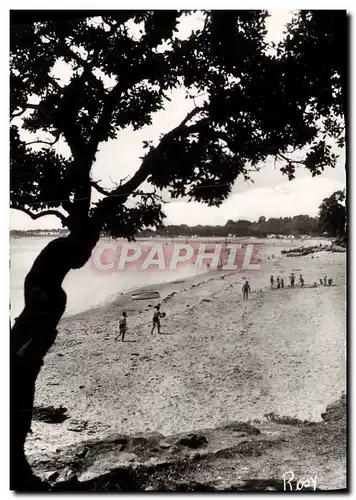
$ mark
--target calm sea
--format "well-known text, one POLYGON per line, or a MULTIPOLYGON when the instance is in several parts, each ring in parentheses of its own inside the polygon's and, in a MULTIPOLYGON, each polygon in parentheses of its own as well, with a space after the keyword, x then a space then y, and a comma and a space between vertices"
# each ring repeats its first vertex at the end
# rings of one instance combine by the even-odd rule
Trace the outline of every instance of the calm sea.
MULTIPOLYGON (((63 287, 67 294, 67 306, 65 316, 76 314, 108 303, 114 300, 120 293, 145 286, 182 279, 207 271, 206 267, 199 270, 192 264, 176 270, 159 270, 155 268, 143 271, 132 267, 123 271, 108 271, 98 270, 90 259, 83 268, 71 271, 64 280, 63 287)), ((21 312, 24 303, 23 294, 24 279, 32 264, 39 253, 54 237, 33 237, 31 238, 11 238, 10 244, 11 256, 10 290, 11 306, 11 318, 16 317, 21 312)), ((241 238, 241 243, 254 243, 263 244, 262 259, 273 253, 280 254, 281 248, 289 248, 302 245, 308 246, 313 244, 326 243, 328 239, 305 240, 295 239, 294 241, 288 240, 246 239, 241 238)), ((189 243, 202 241, 212 243, 217 240, 213 238, 202 239, 189 240, 189 243)), ((185 238, 178 241, 184 243, 188 242, 185 238)), ((172 243, 172 240, 166 240, 166 244, 172 243)), ((101 240, 101 242, 108 242, 108 240, 101 240)), ((120 239, 115 242, 120 244, 120 239)))
MULTIPOLYGON (((172 271, 166 270, 131 270, 108 272, 95 269, 92 261, 88 261, 82 269, 71 271, 64 280, 63 287, 67 294, 67 306, 65 316, 76 314, 107 303, 112 301, 122 292, 149 285, 172 281, 185 278, 200 273, 194 266, 172 271)), ((11 258, 10 288, 11 310, 11 319, 15 318, 21 311, 24 305, 23 292, 24 279, 39 253, 53 238, 47 237, 34 237, 32 238, 11 238, 10 244, 11 258)))

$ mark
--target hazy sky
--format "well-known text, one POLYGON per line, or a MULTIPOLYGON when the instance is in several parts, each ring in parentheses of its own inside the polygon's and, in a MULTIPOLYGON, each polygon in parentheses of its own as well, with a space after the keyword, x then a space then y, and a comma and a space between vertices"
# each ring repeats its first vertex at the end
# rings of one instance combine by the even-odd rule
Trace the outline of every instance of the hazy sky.
MULTIPOLYGON (((229 219, 245 219, 254 220, 262 215, 269 217, 290 216, 300 214, 316 215, 320 201, 334 191, 345 187, 344 155, 339 159, 336 169, 326 168, 322 176, 312 178, 310 173, 302 168, 297 171, 296 179, 290 182, 279 170, 281 165, 274 166, 273 161, 264 165, 260 172, 250 175, 255 183, 245 183, 242 178, 238 178, 228 199, 219 208, 207 206, 199 203, 173 200, 165 206, 165 212, 167 216, 166 223, 179 224, 224 224, 229 219)), ((139 166, 140 158, 143 154, 142 140, 156 140, 161 133, 166 132, 177 125, 195 105, 191 101, 184 99, 185 93, 184 89, 179 89, 173 92, 172 99, 163 110, 154 115, 152 125, 139 131, 126 130, 120 133, 120 138, 101 145, 91 176, 105 187, 110 187, 112 183, 133 173, 139 166)), ((52 216, 43 217, 34 221, 20 211, 10 210, 10 226, 14 229, 50 228, 61 227, 60 220, 52 216)), ((268 20, 268 38, 275 41, 281 38, 284 26, 290 18, 291 10, 270 10, 271 16, 268 20)), ((181 26, 181 36, 200 26, 201 17, 198 13, 184 20, 181 26)), ((56 72, 65 80, 68 75, 66 68, 57 67, 56 72)), ((64 154, 67 150, 66 145, 61 144, 58 149, 64 154)), ((93 199, 97 196, 95 191, 93 199)))

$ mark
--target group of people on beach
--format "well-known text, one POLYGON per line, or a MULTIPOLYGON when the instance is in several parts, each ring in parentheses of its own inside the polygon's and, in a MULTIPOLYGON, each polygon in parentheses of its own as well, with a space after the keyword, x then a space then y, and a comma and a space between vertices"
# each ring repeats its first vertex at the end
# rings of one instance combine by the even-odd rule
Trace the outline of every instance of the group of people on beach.
MULTIPOLYGON (((155 329, 157 328, 159 335, 160 333, 161 324, 160 319, 164 317, 165 317, 165 313, 160 311, 160 305, 155 305, 153 313, 151 335, 153 334, 155 329)), ((120 336, 123 343, 127 330, 127 315, 126 311, 124 311, 121 316, 119 322, 119 334, 116 336, 115 341, 119 339, 120 336)))
MULTIPOLYGON (((165 313, 161 312, 160 305, 155 305, 153 313, 151 334, 152 336, 156 328, 160 335, 161 322, 160 321, 161 318, 165 317, 165 313)), ((127 331, 127 313, 123 311, 119 321, 119 334, 116 336, 115 341, 121 337, 121 341, 123 342, 127 331)), ((274 284, 276 283, 276 289, 284 288, 284 278, 277 277, 275 282, 274 276, 271 274, 270 281, 271 288, 274 288, 274 284)), ((248 299, 249 293, 251 293, 251 288, 248 280, 246 280, 242 287, 243 299, 246 300, 248 299)), ((329 278, 325 275, 323 279, 321 278, 318 280, 320 285, 329 286, 333 285, 333 279, 329 278)), ((291 287, 294 287, 296 279, 293 271, 289 277, 291 287)), ((302 274, 300 274, 299 279, 299 286, 303 287, 305 282, 302 274)), ((319 286, 314 281, 313 287, 319 286)))
MULTIPOLYGON (((333 278, 328 278, 326 274, 323 279, 321 277, 319 280, 319 284, 321 285, 328 286, 326 285, 331 286, 333 283, 333 278)), ((277 289, 282 288, 284 288, 284 279, 277 276, 276 281, 276 287, 277 289)), ((289 277, 290 282, 290 286, 293 287, 295 286, 296 278, 293 271, 289 277)), ((299 286, 302 287, 304 286, 305 282, 302 274, 300 274, 299 279, 299 286)), ((270 278, 270 283, 272 289, 274 286, 274 277, 272 274, 270 278)), ((317 282, 314 282, 313 287, 318 286, 317 282)))
MULTIPOLYGON (((320 277, 319 282, 320 285, 328 286, 332 286, 333 282, 333 280, 332 278, 328 278, 326 274, 322 280, 320 277)), ((317 282, 314 282, 313 286, 317 286, 317 282)))
MULTIPOLYGON (((276 287, 277 289, 282 288, 284 288, 284 278, 279 278, 281 277, 277 276, 276 281, 276 287)), ((289 276, 290 282, 290 286, 294 288, 295 284, 296 279, 294 273, 291 273, 290 278, 289 276)), ((299 284, 302 288, 304 285, 304 279, 302 275, 302 273, 299 278, 299 284)), ((271 288, 274 288, 274 283, 275 283, 273 274, 272 276, 271 274, 270 281, 271 288)))
MULTIPOLYGON (((276 280, 276 287, 279 288, 284 288, 284 278, 279 278, 279 275, 276 280)), ((270 278, 270 283, 272 289, 274 286, 274 277, 272 274, 270 278)))

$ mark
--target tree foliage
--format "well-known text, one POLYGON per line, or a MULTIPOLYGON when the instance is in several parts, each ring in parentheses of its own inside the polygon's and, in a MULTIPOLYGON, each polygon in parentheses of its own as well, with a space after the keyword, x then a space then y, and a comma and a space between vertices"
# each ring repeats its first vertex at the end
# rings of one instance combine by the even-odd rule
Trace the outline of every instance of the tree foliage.
MULTIPOLYGON (((286 77, 288 82, 287 87, 293 91, 288 97, 289 101, 294 103, 299 110, 304 110, 302 119, 306 126, 302 134, 306 133, 305 138, 310 146, 309 151, 301 161, 314 175, 320 175, 326 166, 335 166, 337 157, 332 150, 332 143, 336 143, 340 147, 345 147, 345 131, 347 123, 347 108, 348 26, 349 20, 344 10, 321 11, 299 11, 287 28, 287 33, 284 40, 278 47, 277 52, 285 64, 286 77), (293 81, 297 83, 293 89, 293 81)), ((294 176, 295 168, 300 162, 290 160, 283 171, 290 177, 294 176)))
POLYGON ((346 195, 345 194, 345 190, 340 190, 335 192, 329 197, 324 199, 319 208, 319 215, 320 227, 322 231, 327 232, 331 236, 335 236, 341 239, 345 237, 346 231, 346 208, 344 204, 346 195))
MULTIPOLYGON (((11 130, 11 207, 22 210, 34 218, 48 214, 58 214, 64 226, 71 228, 74 221, 89 215, 99 221, 102 228, 116 236, 130 237, 144 228, 161 224, 164 216, 160 191, 166 189, 173 198, 182 197, 217 206, 227 198, 238 175, 248 179, 251 169, 257 169, 270 157, 282 162, 281 171, 292 179, 298 166, 304 166, 314 175, 320 174, 326 165, 334 166, 337 160, 329 141, 337 139, 342 147, 344 134, 346 70, 341 54, 345 51, 346 12, 333 11, 301 12, 294 18, 283 41, 274 48, 265 42, 267 11, 204 11, 204 26, 183 40, 177 36, 179 25, 188 13, 173 11, 119 11, 99 16, 34 22, 30 24, 11 27, 10 94, 11 130), (152 143, 146 143, 141 165, 129 180, 107 190, 90 176, 101 143, 118 137, 121 131, 129 128, 135 131, 151 124, 154 113, 163 109, 172 90, 183 86, 192 100, 192 109, 182 122, 152 143), (67 84, 58 78, 57 64, 66 64, 71 71, 67 84), (55 148, 63 140, 71 153, 65 157, 55 148), (91 203, 92 189, 97 190, 103 197, 98 203, 91 203), (192 94, 204 95, 197 106, 192 94), (135 203, 133 208, 126 203, 130 195, 135 203), (25 141, 29 134, 36 137, 35 141, 25 141)), ((119 155, 112 169, 121 170, 119 155)))

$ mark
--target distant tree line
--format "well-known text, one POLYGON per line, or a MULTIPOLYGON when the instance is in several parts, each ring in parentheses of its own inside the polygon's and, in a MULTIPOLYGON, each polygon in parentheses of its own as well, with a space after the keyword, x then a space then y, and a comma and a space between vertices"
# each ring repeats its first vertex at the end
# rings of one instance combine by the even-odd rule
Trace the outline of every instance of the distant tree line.
POLYGON ((244 236, 266 237, 270 234, 289 235, 320 235, 322 231, 317 217, 311 217, 307 215, 298 215, 293 217, 269 218, 262 216, 257 221, 253 222, 248 220, 228 220, 225 225, 205 225, 189 226, 184 224, 180 225, 168 225, 159 227, 156 231, 150 229, 146 229, 138 233, 140 237, 158 236, 167 237, 172 237, 183 236, 190 237, 194 236, 211 237, 244 236))
POLYGON ((65 236, 69 233, 68 229, 59 229, 55 228, 57 229, 40 229, 18 230, 11 230, 10 232, 10 236, 13 237, 21 237, 42 236, 52 235, 61 236, 65 236))
MULTIPOLYGON (((138 233, 138 237, 152 237, 156 236, 167 237, 176 237, 181 236, 190 237, 194 236, 205 237, 222 237, 235 236, 266 237, 271 234, 278 235, 300 235, 319 236, 324 234, 344 240, 346 236, 346 222, 345 191, 337 191, 329 197, 324 199, 319 207, 319 217, 313 217, 306 215, 299 215, 291 217, 270 218, 268 219, 264 216, 259 217, 258 221, 253 222, 248 220, 228 220, 225 225, 205 225, 189 226, 185 224, 179 225, 161 225, 155 230, 147 228, 138 233)), ((68 233, 68 229, 34 229, 32 230, 12 230, 10 233, 12 237, 44 236, 50 234, 61 236, 68 233)), ((103 237, 107 234, 102 232, 103 237)))

